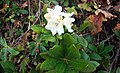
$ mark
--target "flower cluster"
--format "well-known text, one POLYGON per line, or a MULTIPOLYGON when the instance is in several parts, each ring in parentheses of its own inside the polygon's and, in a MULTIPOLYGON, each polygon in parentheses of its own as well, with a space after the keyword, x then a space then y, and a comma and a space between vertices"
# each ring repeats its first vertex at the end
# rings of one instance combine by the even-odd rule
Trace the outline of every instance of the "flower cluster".
POLYGON ((48 8, 47 9, 48 14, 47 12, 44 16, 47 21, 47 26, 46 24, 45 28, 51 31, 54 36, 57 32, 59 36, 60 35, 63 33, 64 33, 64 29, 63 26, 65 26, 67 28, 68 32, 73 32, 72 27, 71 29, 72 25, 72 22, 76 21, 74 20, 76 19, 70 17, 75 13, 68 13, 62 12, 62 7, 58 5, 56 5, 54 9, 48 8))

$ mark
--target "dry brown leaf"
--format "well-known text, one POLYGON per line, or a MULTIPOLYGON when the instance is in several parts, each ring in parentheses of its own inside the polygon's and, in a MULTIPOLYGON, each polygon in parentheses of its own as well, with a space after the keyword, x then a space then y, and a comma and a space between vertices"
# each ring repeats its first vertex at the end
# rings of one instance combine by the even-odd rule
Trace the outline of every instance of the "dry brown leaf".
POLYGON ((14 23, 15 27, 22 27, 21 21, 17 20, 15 20, 14 23))
POLYGON ((27 1, 23 3, 21 7, 24 8, 28 6, 28 1, 27 1))
POLYGON ((113 30, 120 30, 120 23, 117 23, 117 24, 113 30))
POLYGON ((114 7, 115 10, 120 12, 120 2, 118 2, 117 6, 114 7))
POLYGON ((106 11, 99 9, 95 11, 95 14, 98 15, 99 13, 103 13, 105 17, 106 18, 110 19, 111 18, 116 18, 117 16, 110 13, 106 11))
POLYGON ((102 31, 102 23, 104 20, 105 19, 103 14, 101 13, 97 14, 99 15, 90 15, 88 18, 91 23, 91 26, 89 28, 91 32, 93 35, 101 31, 102 31))
POLYGON ((0 12, 5 13, 5 11, 3 11, 9 7, 7 4, 4 4, 2 9, 0 9, 0 12))

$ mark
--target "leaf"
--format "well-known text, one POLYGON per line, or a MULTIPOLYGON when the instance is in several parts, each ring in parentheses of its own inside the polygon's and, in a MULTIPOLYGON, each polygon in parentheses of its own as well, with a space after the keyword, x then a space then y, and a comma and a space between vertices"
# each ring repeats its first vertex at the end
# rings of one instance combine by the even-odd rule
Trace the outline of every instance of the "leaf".
POLYGON ((96 67, 98 67, 100 64, 98 62, 94 61, 89 61, 96 67))
POLYGON ((47 51, 45 47, 41 45, 40 48, 40 52, 43 53, 41 52, 46 52, 47 51))
POLYGON ((46 42, 50 41, 51 42, 56 42, 56 40, 55 36, 53 36, 49 34, 43 34, 42 36, 41 34, 41 39, 46 41, 46 42))
POLYGON ((92 52, 94 53, 89 54, 90 58, 94 60, 102 60, 101 56, 99 54, 92 52))
POLYGON ((74 44, 72 45, 68 48, 67 49, 65 54, 66 58, 70 60, 73 59, 80 59, 80 56, 79 49, 76 48, 74 44))
POLYGON ((81 3, 83 4, 78 4, 78 7, 83 9, 87 11, 92 11, 91 7, 90 6, 88 3, 81 3))
POLYGON ((96 73, 109 73, 107 71, 101 70, 96 73))
POLYGON ((73 60, 75 61, 71 60, 73 61, 69 61, 70 65, 72 68, 81 72, 88 72, 86 73, 91 72, 92 72, 96 70, 96 67, 88 61, 84 60, 73 60))
POLYGON ((79 32, 84 31, 82 30, 86 30, 84 29, 87 28, 91 23, 87 20, 86 19, 83 23, 83 24, 80 25, 79 32))
POLYGON ((63 4, 64 6, 68 6, 69 4, 69 0, 65 0, 63 4))
POLYGON ((88 45, 88 43, 85 38, 81 37, 78 37, 77 39, 79 43, 80 44, 84 47, 87 47, 88 45))
POLYGON ((19 12, 23 14, 28 14, 28 11, 26 10, 21 10, 20 8, 19 12))
POLYGON ((87 52, 81 51, 80 50, 81 58, 85 60, 89 60, 90 58, 88 54, 85 53, 87 52))
POLYGON ((40 69, 45 70, 50 70, 55 69, 56 64, 57 66, 58 61, 55 59, 53 59, 51 58, 46 60, 41 64, 40 69))
POLYGON ((102 23, 104 20, 104 15, 101 13, 97 14, 99 15, 90 15, 88 18, 91 23, 91 26, 90 24, 89 29, 94 36, 95 34, 102 31, 102 23))
POLYGON ((14 50, 14 49, 9 47, 7 50, 13 55, 18 55, 19 53, 19 51, 14 50))
POLYGON ((3 61, 7 61, 7 55, 8 53, 7 48, 4 48, 1 50, 0 57, 3 61))
POLYGON ((28 6, 28 1, 25 1, 22 5, 21 7, 24 8, 28 6))
POLYGON ((20 63, 20 67, 19 71, 23 73, 26 71, 26 67, 25 67, 30 61, 30 59, 28 58, 24 58, 22 62, 20 63))
POLYGON ((89 49, 95 52, 97 52, 97 48, 92 44, 89 44, 88 47, 89 49))
POLYGON ((97 9, 95 13, 96 13, 97 16, 99 13, 103 13, 105 17, 105 18, 109 18, 109 19, 113 17, 114 18, 118 17, 117 16, 110 13, 106 11, 99 9, 98 10, 97 9))
POLYGON ((60 62, 56 65, 55 72, 58 73, 64 73, 66 68, 66 64, 64 62, 60 62))
POLYGON ((114 5, 114 8, 115 10, 120 12, 120 0, 115 7, 114 5))
POLYGON ((108 45, 110 46, 106 46, 102 52, 99 54, 103 54, 101 55, 106 54, 113 50, 114 46, 112 45, 108 45))
POLYGON ((38 44, 37 46, 34 42, 30 42, 29 45, 29 50, 31 54, 31 55, 35 55, 36 53, 36 49, 38 49, 38 44))
POLYGON ((117 37, 117 39, 119 39, 120 41, 120 31, 118 30, 114 30, 114 32, 117 37))
POLYGON ((104 41, 100 42, 100 43, 98 47, 98 52, 100 52, 104 49, 105 45, 104 41))
POLYGON ((36 25, 32 25, 31 28, 34 32, 38 34, 43 33, 44 30, 45 29, 40 26, 36 25))
POLYGON ((62 48, 62 47, 58 45, 55 45, 47 52, 50 57, 55 58, 63 58, 64 56, 64 48, 62 48))
POLYGON ((77 42, 73 37, 73 36, 67 33, 65 35, 64 33, 62 40, 61 41, 61 45, 63 48, 67 48, 71 46, 72 44, 76 44, 77 42))
POLYGON ((9 73, 12 71, 13 72, 15 72, 15 67, 12 62, 7 61, 5 62, 1 61, 0 63, 2 67, 4 70, 5 71, 9 73))
POLYGON ((71 69, 70 67, 66 67, 65 73, 79 73, 79 71, 71 69))
POLYGON ((4 46, 5 48, 7 45, 7 44, 5 40, 5 38, 4 40, 1 36, 0 38, 0 45, 4 46))
POLYGON ((120 67, 117 67, 116 73, 120 73, 120 67))
POLYGON ((117 23, 114 29, 112 30, 119 30, 120 32, 120 23, 117 23))

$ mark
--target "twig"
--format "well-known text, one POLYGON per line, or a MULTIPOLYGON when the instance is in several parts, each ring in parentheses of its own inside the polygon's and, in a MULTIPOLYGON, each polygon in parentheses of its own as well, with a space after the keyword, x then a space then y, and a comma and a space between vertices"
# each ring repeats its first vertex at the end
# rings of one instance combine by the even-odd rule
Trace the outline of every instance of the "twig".
MULTIPOLYGON (((27 31, 26 31, 20 36, 16 39, 16 44, 14 46, 18 44, 23 36, 27 34, 30 29, 30 20, 29 23, 27 31)), ((39 18, 41 14, 40 15, 41 11, 40 13, 41 0, 39 0, 39 6, 38 10, 35 15, 37 18, 36 18, 34 23, 32 24, 35 25, 39 18)), ((29 5, 28 9, 29 7, 28 11, 29 9, 29 16, 30 14, 30 1, 28 0, 29 5)))
MULTIPOLYGON (((120 51, 120 41, 117 47, 118 47, 118 48, 116 52, 116 53, 115 57, 110 65, 110 68, 109 73, 111 72, 112 68, 113 68, 113 64, 117 64, 118 59, 120 51)), ((115 65, 114 65, 115 68, 117 66, 115 65)))
POLYGON ((111 36, 104 40, 102 41, 105 42, 111 39, 115 34, 112 34, 111 36))

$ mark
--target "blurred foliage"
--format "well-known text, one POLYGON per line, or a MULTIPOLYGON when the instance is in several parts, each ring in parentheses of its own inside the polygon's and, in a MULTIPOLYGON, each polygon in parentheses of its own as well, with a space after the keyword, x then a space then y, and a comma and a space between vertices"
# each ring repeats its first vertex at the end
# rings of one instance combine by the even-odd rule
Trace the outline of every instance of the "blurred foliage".
POLYGON ((120 1, 118 0, 0 0, 0 73, 120 73, 120 65, 119 61, 120 53, 120 5, 119 7, 120 1), (55 5, 59 5, 62 6, 64 12, 68 12, 69 13, 74 12, 73 18, 74 16, 75 20, 75 21, 72 28, 74 31, 74 33, 69 33, 66 29, 64 34, 60 35, 56 34, 54 37, 49 30, 45 29, 45 24, 46 26, 47 22, 44 17, 44 14, 47 13, 47 8, 54 8, 55 5))

